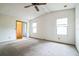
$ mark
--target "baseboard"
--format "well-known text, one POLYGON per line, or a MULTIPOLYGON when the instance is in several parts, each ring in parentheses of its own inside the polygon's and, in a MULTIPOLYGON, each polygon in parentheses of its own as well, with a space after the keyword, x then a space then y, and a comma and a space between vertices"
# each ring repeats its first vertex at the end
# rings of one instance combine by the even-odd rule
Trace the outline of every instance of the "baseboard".
POLYGON ((79 53, 78 49, 77 48, 75 44, 75 47, 78 53, 79 53))
POLYGON ((38 38, 36 37, 31 37, 30 35, 30 38, 39 39, 48 41, 57 43, 69 45, 75 46, 75 44, 63 43, 64 42, 53 41, 45 39, 38 38))
POLYGON ((0 42, 0 45, 4 45, 17 42, 20 40, 7 40, 9 41, 4 41, 0 42))

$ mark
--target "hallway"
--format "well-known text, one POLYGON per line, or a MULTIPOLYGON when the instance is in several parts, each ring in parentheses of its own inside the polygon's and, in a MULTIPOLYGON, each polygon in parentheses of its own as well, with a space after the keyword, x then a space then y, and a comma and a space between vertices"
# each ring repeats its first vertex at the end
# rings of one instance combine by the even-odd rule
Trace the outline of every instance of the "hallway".
POLYGON ((21 40, 14 42, 3 44, 5 43, 2 44, 1 42, 0 47, 0 56, 78 56, 79 55, 75 47, 74 46, 62 44, 48 41, 35 39, 29 38, 30 39, 21 40))

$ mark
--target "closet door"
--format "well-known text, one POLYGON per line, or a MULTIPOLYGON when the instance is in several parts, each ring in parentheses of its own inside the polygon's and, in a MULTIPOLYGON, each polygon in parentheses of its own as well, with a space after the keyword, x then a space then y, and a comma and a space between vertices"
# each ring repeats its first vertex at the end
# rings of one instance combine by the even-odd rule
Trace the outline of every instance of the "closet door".
POLYGON ((22 39, 23 36, 22 31, 23 25, 22 21, 16 21, 16 38, 18 39, 22 39))

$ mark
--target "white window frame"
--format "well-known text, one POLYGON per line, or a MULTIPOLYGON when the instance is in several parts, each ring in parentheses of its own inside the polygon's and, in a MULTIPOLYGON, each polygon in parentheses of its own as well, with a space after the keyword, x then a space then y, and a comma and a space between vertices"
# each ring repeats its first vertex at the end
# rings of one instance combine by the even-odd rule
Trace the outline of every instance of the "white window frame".
POLYGON ((57 35, 67 35, 68 22, 68 18, 59 18, 61 19, 57 19, 57 35))

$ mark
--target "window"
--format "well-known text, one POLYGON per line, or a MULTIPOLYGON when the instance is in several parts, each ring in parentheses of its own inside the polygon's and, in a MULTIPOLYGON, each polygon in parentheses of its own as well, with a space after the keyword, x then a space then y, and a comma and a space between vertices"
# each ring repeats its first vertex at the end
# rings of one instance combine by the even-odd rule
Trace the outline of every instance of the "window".
POLYGON ((33 23, 32 25, 32 29, 33 31, 31 32, 36 33, 37 33, 37 23, 33 23))
POLYGON ((67 35, 67 25, 68 21, 67 23, 68 19, 66 18, 60 18, 62 19, 57 19, 57 35, 67 35))

